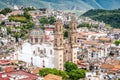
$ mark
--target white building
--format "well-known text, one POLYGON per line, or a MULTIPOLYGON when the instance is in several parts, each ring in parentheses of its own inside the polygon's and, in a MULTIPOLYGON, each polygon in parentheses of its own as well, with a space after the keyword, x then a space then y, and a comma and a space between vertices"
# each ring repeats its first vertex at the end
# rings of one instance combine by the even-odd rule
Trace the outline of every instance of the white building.
POLYGON ((40 29, 36 26, 36 29, 34 29, 30 32, 30 36, 28 41, 23 43, 19 49, 18 47, 18 52, 16 53, 18 53, 16 58, 19 60, 26 62, 28 65, 29 66, 33 66, 31 65, 38 67, 42 67, 40 68, 45 67, 54 68, 54 47, 53 43, 48 42, 50 43, 45 42, 45 33, 40 29))
POLYGON ((24 43, 23 44, 21 49, 19 49, 18 54, 18 60, 21 60, 26 62, 29 66, 32 65, 36 66, 37 67, 45 67, 54 68, 54 54, 53 45, 51 44, 44 44, 46 43, 31 45, 30 43, 26 42, 24 43))

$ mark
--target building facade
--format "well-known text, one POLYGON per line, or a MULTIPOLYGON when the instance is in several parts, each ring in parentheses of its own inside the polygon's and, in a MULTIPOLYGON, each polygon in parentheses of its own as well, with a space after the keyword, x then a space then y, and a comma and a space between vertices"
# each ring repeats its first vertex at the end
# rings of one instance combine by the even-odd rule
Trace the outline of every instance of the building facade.
POLYGON ((53 57, 55 57, 54 62, 55 60, 55 68, 60 69, 58 70, 63 70, 64 68, 64 63, 67 61, 74 62, 72 63, 77 63, 77 46, 78 48, 77 39, 77 22, 75 20, 71 20, 69 24, 68 37, 68 38, 65 42, 63 35, 63 25, 61 20, 57 20, 55 25, 56 25, 55 29, 54 42, 54 52, 55 56, 53 57))

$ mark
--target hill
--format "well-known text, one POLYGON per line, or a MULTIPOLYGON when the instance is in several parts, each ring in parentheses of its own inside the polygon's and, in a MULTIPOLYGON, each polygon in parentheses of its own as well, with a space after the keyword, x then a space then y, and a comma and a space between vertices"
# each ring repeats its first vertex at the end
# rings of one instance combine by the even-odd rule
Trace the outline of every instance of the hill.
POLYGON ((0 8, 8 7, 12 7, 12 5, 29 6, 34 6, 38 8, 42 8, 41 7, 45 8, 52 7, 50 8, 55 9, 70 10, 75 10, 73 9, 78 10, 82 10, 86 11, 92 9, 115 9, 120 8, 120 0, 0 0, 0 8))
POLYGON ((120 28, 120 9, 110 10, 97 9, 95 10, 90 10, 83 14, 82 16, 89 17, 93 19, 94 20, 102 21, 106 23, 106 24, 110 24, 112 27, 116 28, 120 28))

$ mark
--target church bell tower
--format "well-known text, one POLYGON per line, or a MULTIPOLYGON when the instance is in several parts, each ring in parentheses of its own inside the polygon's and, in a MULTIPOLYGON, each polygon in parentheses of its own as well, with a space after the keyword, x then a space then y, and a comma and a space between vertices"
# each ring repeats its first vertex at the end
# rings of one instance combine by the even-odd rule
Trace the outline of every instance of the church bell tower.
POLYGON ((63 59, 63 49, 64 51, 63 44, 63 25, 61 20, 59 19, 58 19, 55 24, 56 28, 55 26, 54 40, 54 48, 55 52, 54 50, 55 54, 54 58, 55 57, 54 59, 55 63, 55 68, 59 70, 63 70, 63 64, 64 66, 63 59))
POLYGON ((77 25, 78 25, 76 21, 75 17, 72 16, 72 19, 69 24, 69 28, 68 35, 69 33, 68 37, 70 46, 71 54, 72 55, 71 58, 72 60, 70 61, 77 64, 77 45, 78 47, 77 40, 77 25))

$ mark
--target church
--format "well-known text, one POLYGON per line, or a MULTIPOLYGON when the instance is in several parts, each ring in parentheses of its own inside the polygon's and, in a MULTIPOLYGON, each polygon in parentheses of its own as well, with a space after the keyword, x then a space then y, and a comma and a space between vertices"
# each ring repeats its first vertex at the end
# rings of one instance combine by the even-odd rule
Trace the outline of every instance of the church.
POLYGON ((45 34, 43 30, 41 28, 40 30, 37 24, 35 27, 36 28, 30 31, 28 41, 23 43, 21 46, 21 48, 19 48, 18 55, 18 60, 20 60, 25 62, 29 65, 27 66, 34 66, 44 68, 42 67, 54 68, 54 47, 53 43, 49 42, 46 42, 45 39, 45 34))
POLYGON ((36 26, 35 29, 31 30, 30 32, 28 41, 23 43, 19 49, 18 51, 17 58, 19 60, 25 61, 29 66, 33 65, 34 66, 44 68, 42 67, 52 68, 56 68, 60 70, 64 70, 64 64, 66 61, 70 61, 77 64, 77 48, 78 44, 77 39, 77 21, 76 23, 75 19, 76 18, 72 19, 69 23, 68 38, 64 40, 63 31, 63 24, 62 20, 58 19, 55 24, 54 35, 54 41, 52 42, 46 42, 45 38, 45 34, 43 30, 38 28, 36 24, 36 26))
POLYGON ((77 23, 74 17, 69 23, 68 38, 69 39, 64 40, 63 33, 63 24, 61 20, 57 20, 55 25, 56 27, 55 26, 54 41, 54 64, 55 68, 59 69, 60 70, 64 70, 64 64, 66 61, 70 61, 76 64, 77 64, 77 50, 78 46, 77 37, 77 23))

